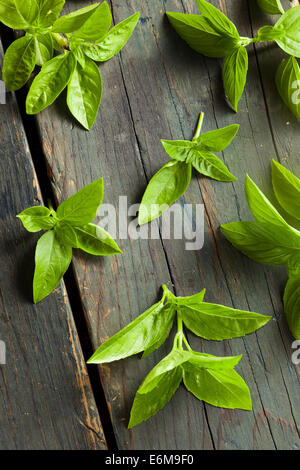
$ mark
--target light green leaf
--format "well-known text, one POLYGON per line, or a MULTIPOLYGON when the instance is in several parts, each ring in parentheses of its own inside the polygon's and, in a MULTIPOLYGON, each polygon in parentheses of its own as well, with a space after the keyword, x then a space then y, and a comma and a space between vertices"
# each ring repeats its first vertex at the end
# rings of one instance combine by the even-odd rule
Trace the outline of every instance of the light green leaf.
POLYGON ((83 45, 83 50, 86 55, 90 58, 94 60, 103 62, 108 60, 118 53, 124 46, 132 34, 136 26, 139 19, 140 13, 138 12, 113 27, 101 41, 96 44, 87 44, 83 45))
POLYGON ((74 117, 87 129, 91 129, 96 119, 102 96, 102 82, 100 72, 97 65, 93 61, 86 57, 84 69, 78 62, 75 68, 70 81, 68 85, 67 102, 69 108, 74 117))
POLYGON ((58 17, 65 3, 65 0, 36 0, 39 7, 39 13, 36 21, 38 25, 43 28, 49 28, 55 21, 58 17))
POLYGON ((72 248, 69 246, 62 245, 55 235, 55 231, 48 231, 40 238, 36 246, 35 261, 35 270, 33 284, 33 294, 34 304, 39 302, 53 291, 58 285, 69 266, 72 258, 72 248))
POLYGON ((129 356, 137 354, 147 349, 167 336, 171 330, 175 314, 175 309, 173 304, 169 303, 164 304, 163 300, 161 300, 129 324, 122 330, 103 343, 88 361, 88 363, 106 363, 122 359, 129 356))
POLYGON ((300 220, 300 180, 282 165, 274 160, 272 162, 272 178, 273 188, 277 199, 283 209, 289 214, 294 217, 298 220, 300 220))
POLYGON ((260 8, 266 13, 274 15, 280 14, 284 14, 284 10, 283 8, 280 0, 257 0, 257 2, 260 8))
POLYGON ((188 303, 178 305, 178 309, 185 325, 196 335, 209 340, 222 340, 240 337, 253 332, 265 325, 269 321, 271 317, 258 314, 253 312, 245 311, 227 307, 220 305, 203 302, 188 303))
POLYGON ((235 137, 239 129, 239 124, 234 124, 215 130, 211 131, 201 134, 197 141, 199 143, 203 144, 209 150, 219 152, 223 151, 232 141, 235 137))
MULTIPOLYGON (((83 52, 82 49, 82 47, 78 44, 72 43, 72 45, 71 50, 75 57, 77 61, 81 66, 84 69, 86 62, 86 57, 83 52)), ((74 72, 75 74, 75 71, 74 72)))
POLYGON ((34 68, 36 60, 36 53, 35 40, 33 36, 26 35, 14 41, 7 50, 4 58, 3 67, 3 79, 8 90, 14 91, 20 89, 28 80, 34 68))
POLYGON ((87 6, 83 8, 74 11, 69 14, 62 16, 54 22, 53 26, 51 30, 52 32, 65 33, 71 33, 81 28, 99 6, 99 3, 95 3, 95 4, 87 6))
POLYGON ((74 195, 70 197, 61 204, 60 205, 57 210, 57 216, 60 220, 76 226, 84 226, 93 220, 96 216, 97 210, 101 204, 103 197, 103 179, 101 178, 96 181, 89 184, 80 190, 74 195))
POLYGON ((284 303, 284 309, 290 330, 293 335, 295 339, 300 340, 300 277, 296 277, 288 280, 285 288, 283 301, 284 303))
POLYGON ((230 53, 237 45, 238 39, 221 34, 203 15, 198 15, 178 13, 166 12, 168 19, 173 27, 182 39, 193 49, 197 52, 209 57, 223 57, 230 53))
POLYGON ((189 358, 188 363, 184 364, 184 369, 188 370, 190 365, 193 370, 195 366, 209 369, 217 370, 221 370, 232 369, 238 364, 242 357, 242 355, 236 356, 220 357, 198 352, 192 351, 191 357, 189 358))
POLYGON ((296 59, 292 56, 282 61, 276 73, 276 83, 277 89, 282 99, 286 105, 295 116, 300 120, 300 70, 299 65, 296 59))
POLYGON ((98 41, 103 38, 108 31, 110 27, 112 22, 112 18, 111 14, 110 9, 106 1, 99 6, 81 27, 74 33, 74 37, 77 38, 83 39, 87 41, 98 41))
POLYGON ((18 11, 14 0, 0 0, 0 21, 10 28, 15 29, 22 29, 26 30, 30 26, 26 20, 20 15, 18 11))
POLYGON ((279 38, 276 39, 277 44, 287 53, 291 55, 300 58, 300 4, 286 11, 280 18, 275 25, 275 29, 282 31, 283 35, 279 38))
POLYGON ((246 48, 242 46, 233 50, 231 54, 227 55, 224 60, 222 73, 225 93, 235 112, 237 112, 237 106, 243 93, 245 87, 248 69, 248 54, 246 48))
POLYGON ((17 10, 20 16, 23 18, 24 22, 30 25, 34 24, 39 12, 39 7, 37 1, 38 0, 14 0, 16 7, 17 10))
POLYGON ((41 206, 35 206, 37 207, 32 207, 25 210, 16 216, 22 221, 22 222, 27 231, 32 232, 37 232, 41 230, 48 230, 52 228, 56 223, 55 218, 51 216, 51 212, 48 208, 41 206))
POLYGON ((197 0, 198 6, 203 16, 207 17, 206 18, 221 35, 225 35, 234 39, 239 40, 240 38, 237 30, 234 24, 218 9, 208 2, 204 0, 197 0))
POLYGON ((190 303, 194 304, 203 301, 205 295, 206 289, 203 289, 202 291, 198 293, 191 296, 181 297, 180 296, 176 297, 176 301, 178 305, 182 304, 184 305, 190 303))
POLYGON ((162 167, 152 178, 149 183, 143 196, 139 211, 138 221, 140 226, 159 217, 165 210, 184 194, 190 182, 191 176, 191 166, 184 163, 172 160, 162 167))
POLYGON ((90 223, 81 227, 73 227, 76 234, 77 240, 77 245, 72 247, 81 249, 86 252, 95 255, 112 255, 122 253, 120 249, 112 238, 105 230, 98 226, 90 223))
POLYGON ((284 33, 282 31, 275 28, 272 26, 268 25, 261 27, 258 31, 258 37, 259 41, 273 41, 277 39, 282 37, 284 33))
POLYGON ((46 33, 48 34, 39 34, 35 36, 36 50, 36 65, 41 66, 42 66, 47 62, 53 58, 53 41, 52 37, 50 33, 46 33))
POLYGON ((26 101, 26 112, 29 114, 35 114, 41 111, 53 103, 63 90, 67 86, 69 82, 75 67, 76 61, 72 53, 65 53, 55 57, 44 65, 39 73, 34 80, 28 93, 26 101))

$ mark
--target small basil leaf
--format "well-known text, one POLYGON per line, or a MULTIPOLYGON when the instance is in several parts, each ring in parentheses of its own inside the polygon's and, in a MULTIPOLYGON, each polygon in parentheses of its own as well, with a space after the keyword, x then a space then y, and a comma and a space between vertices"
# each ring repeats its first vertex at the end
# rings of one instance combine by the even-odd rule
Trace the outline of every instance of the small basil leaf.
POLYGON ((285 288, 283 301, 284 303, 284 309, 290 330, 293 335, 295 339, 300 340, 300 277, 288 279, 288 281, 285 288))
POLYGON ((191 176, 191 166, 184 163, 172 160, 162 167, 152 178, 149 183, 143 196, 139 211, 138 221, 140 226, 159 217, 171 205, 184 194, 190 182, 191 176))
POLYGON ((260 8, 266 13, 274 15, 280 14, 284 14, 284 10, 283 8, 280 0, 257 0, 257 2, 260 8))
POLYGON ((100 3, 96 3, 80 9, 79 9, 69 14, 62 16, 54 22, 53 26, 51 30, 52 32, 65 33, 71 33, 77 30, 84 25, 84 24, 90 17, 98 7, 100 3))
POLYGON ((289 214, 294 217, 298 220, 300 220, 300 180, 292 173, 279 163, 273 160, 272 165, 272 180, 274 192, 278 201, 283 209, 289 214))
POLYGON ((22 221, 23 226, 25 227, 27 231, 32 232, 37 232, 41 230, 49 230, 55 225, 56 221, 54 217, 51 217, 51 212, 48 208, 41 206, 35 206, 37 207, 32 207, 25 210, 16 216, 22 221))
POLYGON ((72 53, 65 53, 56 57, 44 64, 40 72, 33 81, 33 82, 27 96, 26 103, 26 112, 29 114, 35 114, 41 111, 53 103, 67 85, 69 82, 76 64, 76 60, 72 53))
POLYGON ((191 296, 181 297, 176 297, 176 300, 177 304, 183 304, 202 302, 204 298, 206 290, 207 289, 203 289, 202 291, 196 294, 191 296))
POLYGON ((128 427, 130 429, 153 416, 168 403, 178 388, 182 380, 183 373, 181 368, 179 367, 169 371, 161 375, 159 382, 156 387, 151 390, 150 392, 141 394, 138 389, 131 411, 130 420, 128 427))
POLYGON ((173 27, 182 39, 193 49, 197 52, 209 57, 213 57, 218 58, 223 57, 230 53, 236 45, 237 40, 222 34, 202 15, 198 15, 178 13, 166 12, 168 19, 173 27))
POLYGON ((77 235, 75 231, 75 228, 70 224, 66 222, 58 222, 55 227, 55 234, 57 238, 62 244, 70 246, 73 248, 77 246, 78 242, 77 239, 77 235))
POLYGON ((222 73, 225 93, 235 112, 237 112, 237 106, 243 93, 245 87, 248 69, 248 54, 246 48, 243 46, 233 49, 231 54, 227 55, 224 60, 222 73))
POLYGON ((30 26, 24 18, 20 15, 18 11, 14 0, 0 0, 0 21, 10 28, 15 29, 21 29, 26 30, 30 26))
POLYGON ((175 310, 174 306, 168 303, 164 305, 163 301, 161 300, 137 318, 123 329, 101 345, 89 360, 88 363, 104 363, 111 362, 122 359, 126 357, 134 355, 146 350, 165 336, 165 332, 170 330, 172 326, 175 314, 175 310))
POLYGON ((103 181, 101 177, 99 180, 89 184, 80 190, 74 195, 70 197, 61 204, 60 205, 57 210, 57 217, 62 221, 78 226, 83 226, 89 223, 96 217, 97 209, 101 204, 103 197, 103 181))
POLYGON ((225 35, 237 40, 241 39, 240 38, 238 32, 234 24, 218 9, 208 2, 204 0, 197 0, 197 3, 202 15, 206 17, 206 18, 221 35, 225 35))
POLYGON ((42 66, 53 58, 53 41, 52 37, 50 33, 45 33, 47 34, 38 34, 35 36, 36 52, 36 65, 41 66, 42 66))
POLYGON ((216 370, 195 367, 191 368, 190 364, 184 365, 183 366, 184 373, 183 376, 183 380, 186 387, 195 397, 208 403, 214 406, 225 408, 234 409, 252 410, 252 406, 250 392, 248 387, 242 378, 238 375, 236 371, 232 369, 216 370))
POLYGON ((72 246, 75 248, 78 248, 88 253, 95 255, 112 255, 122 253, 120 249, 112 238, 105 230, 98 226, 90 223, 81 227, 73 227, 76 235, 77 244, 72 246))
POLYGON ((259 41, 272 41, 282 37, 284 33, 283 32, 283 31, 277 29, 272 26, 271 26, 267 25, 269 26, 264 26, 259 29, 258 32, 258 37, 259 41))
POLYGON ((138 12, 113 27, 101 41, 95 44, 87 44, 83 45, 83 50, 88 57, 96 61, 104 62, 108 60, 118 53, 124 46, 132 34, 136 26, 139 19, 140 13, 138 12))
POLYGON ((108 31, 110 27, 112 22, 112 18, 111 14, 110 9, 106 1, 99 6, 81 27, 74 33, 74 37, 77 38, 83 39, 87 41, 98 41, 103 38, 108 31))
POLYGON ((197 171, 201 174, 219 181, 225 181, 227 182, 234 181, 238 178, 231 174, 225 164, 215 155, 211 152, 207 150, 204 146, 198 146, 190 152, 190 159, 189 161, 197 171))
POLYGON ((49 28, 55 21, 58 17, 65 3, 65 0, 36 0, 38 4, 39 8, 39 13, 36 22, 41 28, 49 28))
POLYGON ((218 370, 232 369, 238 364, 242 357, 242 355, 237 356, 219 357, 203 353, 199 353, 193 351, 191 356, 187 363, 186 363, 184 369, 188 370, 190 365, 193 370, 195 366, 209 369, 218 370))
POLYGON ((279 38, 275 39, 278 45, 287 53, 291 55, 300 58, 300 4, 286 11, 280 18, 275 25, 275 29, 282 31, 283 35, 279 38))
POLYGON ((35 270, 33 284, 33 295, 34 303, 37 303, 51 293, 58 285, 69 266, 72 258, 72 247, 61 244, 61 243, 56 236, 54 231, 48 231, 40 238, 36 246, 35 261, 35 270))
POLYGON ((83 127, 90 131, 96 119, 102 96, 102 80, 98 66, 93 61, 86 57, 84 69, 78 62, 73 72, 70 82, 68 83, 67 104, 73 116, 81 123, 83 127))
POLYGON ((220 305, 203 302, 198 302, 194 304, 191 303, 178 305, 178 309, 185 325, 196 335, 208 340, 216 340, 218 341, 231 338, 240 337, 253 332, 265 325, 271 318, 253 312, 245 311, 227 307, 220 305))
POLYGON ((199 143, 203 144, 209 150, 219 152, 223 151, 232 141, 235 137, 239 129, 239 124, 234 124, 215 130, 211 131, 201 134, 197 141, 199 143))
POLYGON ((291 56, 291 57, 282 61, 276 73, 276 83, 277 89, 282 99, 286 105, 295 116, 300 120, 300 70, 299 65, 296 59, 291 56))
MULTIPOLYGON (((83 52, 82 49, 81 45, 72 42, 72 45, 71 50, 80 66, 84 69, 86 61, 86 57, 83 52)), ((75 73, 75 68, 74 71, 73 73, 75 73)))
POLYGON ((4 58, 3 67, 3 79, 8 90, 14 91, 20 89, 28 80, 34 68, 36 60, 36 56, 35 37, 27 35, 14 41, 7 50, 4 58))

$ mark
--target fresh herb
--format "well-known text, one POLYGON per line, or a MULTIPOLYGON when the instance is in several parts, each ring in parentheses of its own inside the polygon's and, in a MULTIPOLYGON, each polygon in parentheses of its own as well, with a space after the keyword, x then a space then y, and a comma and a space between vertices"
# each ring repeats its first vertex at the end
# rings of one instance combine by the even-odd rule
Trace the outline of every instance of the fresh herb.
POLYGON ((103 196, 103 181, 100 179, 88 185, 66 200, 55 210, 51 207, 31 207, 17 215, 26 229, 30 232, 46 231, 38 241, 35 254, 35 270, 33 284, 33 299, 36 304, 51 293, 58 285, 70 265, 72 257, 72 248, 78 248, 88 253, 101 256, 118 254, 122 252, 115 242, 105 230, 92 223, 96 216, 97 209, 101 204, 103 196))
POLYGON ((52 104, 67 86, 67 104, 73 116, 88 130, 92 127, 97 115, 101 100, 102 92, 102 82, 99 69, 95 62, 102 62, 106 61, 118 53, 123 47, 131 36, 139 18, 138 12, 111 28, 112 17, 108 4, 104 2, 94 4, 58 18, 65 2, 64 0, 51 1, 47 0, 10 0, 0 2, 0 21, 11 28, 24 30, 26 34, 12 43, 7 50, 4 58, 3 69, 3 79, 8 90, 14 91, 24 86, 29 79, 36 66, 42 66, 41 70, 34 79, 29 90, 26 102, 26 110, 28 114, 36 114, 52 104), (55 50, 63 53, 53 57, 55 50))
MULTIPOLYGON (((289 328, 296 339, 300 339, 300 232, 288 223, 248 176, 247 175, 245 186, 246 195, 249 207, 256 220, 255 222, 241 222, 225 224, 220 227, 227 239, 244 254, 258 262, 271 265, 287 265, 289 278, 284 295, 284 308, 289 328)), ((273 160, 272 171, 272 182, 275 195, 283 211, 296 220, 300 221, 300 180, 288 170, 279 163, 273 160)))
POLYGON ((201 174, 220 181, 235 181, 236 179, 229 171, 222 161, 212 152, 221 152, 232 142, 238 131, 239 125, 235 124, 219 129, 201 134, 201 130, 205 113, 201 113, 196 131, 192 141, 178 140, 161 140, 163 146, 167 154, 172 157, 172 160, 165 164, 152 178, 149 183, 143 196, 139 211, 139 225, 142 225, 159 217, 170 206, 183 195, 190 183, 191 177, 192 166, 201 174))
POLYGON ((182 381, 187 389, 200 400, 205 401, 212 405, 225 408, 251 410, 252 406, 249 389, 244 381, 234 369, 240 360, 242 356, 228 357, 218 357, 203 353, 196 352, 191 349, 183 330, 184 325, 196 335, 209 340, 222 340, 240 337, 253 332, 265 325, 271 317, 209 303, 203 301, 205 290, 195 295, 188 297, 175 297, 164 284, 162 299, 108 340, 104 342, 89 360, 89 364, 101 364, 116 361, 143 352, 144 358, 161 346, 169 336, 176 315, 177 317, 177 333, 174 339, 172 350, 147 376, 138 390, 132 407, 129 426, 131 428, 146 420, 155 414, 166 405, 178 388, 182 381))
POLYGON ((284 61, 279 67, 277 72, 276 81, 279 93, 285 103, 299 119, 299 100, 292 99, 299 90, 300 69, 296 58, 300 58, 300 6, 296 6, 284 12, 280 0, 258 0, 259 5, 266 13, 282 15, 274 26, 267 25, 259 29, 257 37, 249 38, 240 36, 235 26, 222 12, 205 0, 197 0, 201 15, 167 12, 168 19, 179 35, 188 43, 191 48, 208 57, 223 58, 223 82, 226 96, 233 110, 237 112, 237 106, 245 87, 248 68, 248 53, 246 47, 253 43, 275 41, 279 47, 292 57, 284 61))

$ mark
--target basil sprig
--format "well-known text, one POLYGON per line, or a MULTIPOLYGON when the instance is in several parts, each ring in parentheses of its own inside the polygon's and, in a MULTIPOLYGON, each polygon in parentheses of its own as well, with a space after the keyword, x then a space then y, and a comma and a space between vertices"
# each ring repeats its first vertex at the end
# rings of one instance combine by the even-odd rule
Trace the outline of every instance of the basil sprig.
POLYGON ((37 206, 29 208, 17 215, 26 229, 30 232, 46 231, 38 241, 35 254, 35 270, 33 284, 33 299, 36 304, 50 294, 58 285, 70 265, 72 257, 72 248, 78 248, 88 253, 101 256, 118 254, 122 252, 115 242, 105 230, 92 223, 96 216, 97 209, 101 204, 103 196, 103 182, 102 178, 85 187, 63 202, 57 209, 37 206))
MULTIPOLYGON (((271 265, 287 265, 289 278, 284 295, 284 309, 289 327, 295 339, 300 339, 300 315, 299 311, 300 301, 300 232, 287 222, 249 177, 247 175, 245 187, 246 195, 249 207, 256 220, 255 222, 239 222, 226 224, 221 226, 222 231, 228 240, 239 250, 244 254, 258 262, 271 265)), ((274 192, 279 203, 284 211, 296 220, 300 221, 300 180, 277 161, 273 161, 272 170, 272 179, 274 192)))
POLYGON ((123 329, 101 345, 89 360, 88 364, 101 364, 116 361, 143 352, 145 357, 161 346, 169 336, 175 318, 177 315, 177 332, 175 336, 171 352, 155 366, 153 370, 149 373, 136 393, 131 412, 129 426, 131 428, 146 420, 155 414, 166 405, 178 388, 182 381, 187 389, 196 397, 212 405, 225 408, 251 410, 252 406, 249 389, 244 381, 234 369, 240 360, 242 356, 228 357, 218 357, 203 353, 196 352, 191 349, 183 330, 184 325, 196 335, 209 340, 222 340, 240 337, 253 332, 265 325, 271 317, 214 304, 204 302, 205 289, 195 295, 188 297, 175 297, 164 284, 162 299, 155 304, 123 329))
POLYGON ((139 211, 139 225, 142 225, 157 218, 166 210, 178 199, 183 195, 189 185, 193 167, 201 174, 217 180, 227 182, 236 180, 236 177, 231 174, 225 165, 213 152, 221 152, 232 142, 238 131, 239 125, 235 124, 219 129, 201 134, 201 130, 205 113, 201 113, 195 134, 192 141, 178 140, 160 140, 166 152, 173 159, 168 162, 153 176, 148 185, 142 199, 139 211))
POLYGON ((64 0, 49 1, 41 0, 9 0, 0 2, 0 21, 11 28, 24 30, 26 34, 12 43, 8 48, 4 57, 3 70, 3 79, 8 90, 15 91, 25 85, 37 65, 42 67, 32 83, 26 101, 26 113, 31 114, 36 114, 52 104, 67 86, 67 105, 72 114, 81 124, 85 128, 90 130, 96 118, 102 97, 102 82, 100 72, 94 61, 99 62, 107 61, 119 52, 131 36, 139 18, 138 12, 111 28, 112 18, 109 6, 106 2, 98 3, 85 7, 59 18, 60 13, 64 5, 64 0), (53 57, 55 50, 63 53, 53 57))
POLYGON ((275 41, 281 49, 294 58, 283 63, 278 70, 276 80, 279 92, 285 103, 299 119, 299 98, 296 105, 292 95, 296 91, 290 86, 299 79, 300 71, 296 58, 300 58, 300 6, 296 6, 285 12, 279 0, 258 0, 259 6, 266 12, 272 14, 282 14, 274 26, 268 25, 259 29, 257 37, 251 38, 240 36, 235 26, 222 12, 205 0, 197 0, 201 15, 188 14, 167 12, 168 19, 177 32, 189 45, 194 50, 209 57, 224 58, 223 65, 223 81, 225 94, 233 110, 237 112, 238 103, 245 87, 248 69, 248 53, 246 47, 253 43, 269 41, 275 41))

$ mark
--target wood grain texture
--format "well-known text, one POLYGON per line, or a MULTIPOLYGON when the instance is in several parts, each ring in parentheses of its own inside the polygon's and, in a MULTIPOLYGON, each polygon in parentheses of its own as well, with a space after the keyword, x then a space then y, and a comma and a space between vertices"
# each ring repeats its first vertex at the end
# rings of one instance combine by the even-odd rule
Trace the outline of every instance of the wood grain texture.
POLYGON ((0 390, 1 394, 0 407, 0 450, 26 449, 105 449, 106 446, 98 413, 95 403, 66 292, 62 284, 49 298, 34 307, 32 300, 32 283, 34 264, 34 250, 38 236, 27 232, 15 215, 28 207, 42 203, 38 182, 36 177, 15 98, 12 93, 7 93, 7 104, 0 106, 0 133, 1 137, 0 160, 0 233, 1 241, 0 260, 1 264, 0 279, 0 340, 6 343, 6 365, 0 365, 0 390))
MULTIPOLYGON (((253 402, 253 412, 223 410, 198 402, 181 387, 167 407, 147 422, 130 431, 126 429, 133 396, 144 376, 169 348, 169 343, 144 361, 133 358, 100 369, 118 443, 121 449, 299 449, 299 369, 291 363, 292 341, 284 319, 281 296, 286 276, 285 270, 264 267, 249 260, 231 247, 220 233, 219 224, 232 221, 245 220, 250 217, 244 194, 244 180, 246 172, 270 195, 270 159, 279 157, 279 141, 291 163, 293 151, 297 159, 296 123, 288 133, 279 129, 282 121, 270 104, 279 100, 272 85, 265 91, 269 70, 264 70, 254 50, 250 48, 249 73, 245 92, 236 115, 225 104, 221 76, 221 62, 206 58, 192 51, 172 30, 164 14, 166 10, 196 12, 195 0, 112 0, 111 4, 115 23, 137 11, 141 11, 141 19, 134 34, 120 55, 100 67, 105 86, 100 114, 90 134, 81 129, 67 113, 64 95, 55 105, 38 115, 43 149, 57 200, 61 201, 86 184, 102 175, 105 185, 105 201, 118 206, 119 196, 126 195, 130 204, 139 203, 147 181, 167 160, 159 139, 191 138, 200 110, 205 112, 205 131, 238 122, 241 126, 238 138, 221 156, 239 180, 233 183, 220 183, 194 175, 190 186, 181 202, 205 205, 205 244, 201 251, 185 251, 183 240, 119 240, 124 256, 101 259, 78 254, 73 263, 92 340, 95 348, 156 301, 159 286, 166 281, 180 295, 189 295, 207 287, 207 300, 272 315, 272 321, 262 330, 245 338, 220 343, 206 342, 191 336, 190 341, 195 349, 218 355, 244 354, 238 370, 250 386, 253 402)), ((241 35, 252 36, 253 15, 259 15, 257 9, 248 8, 248 1, 213 1, 237 23, 241 35)), ((272 47, 263 52, 271 63, 276 52, 272 47)), ((88 2, 69 1, 70 9, 78 8, 88 2)))

